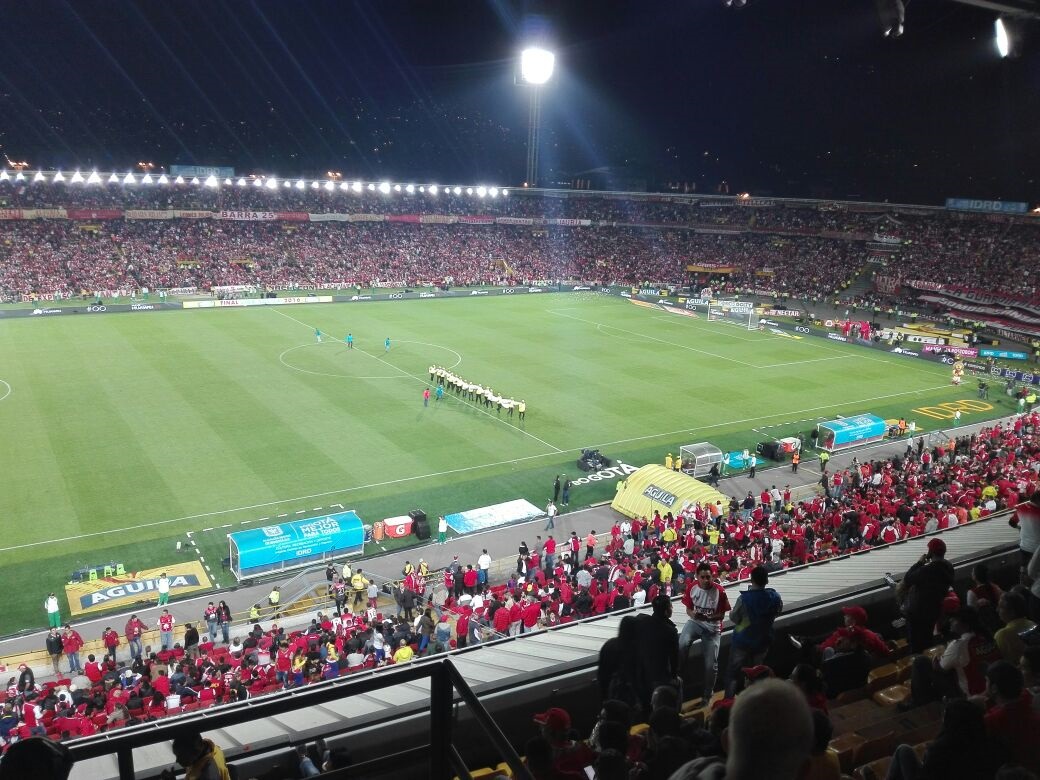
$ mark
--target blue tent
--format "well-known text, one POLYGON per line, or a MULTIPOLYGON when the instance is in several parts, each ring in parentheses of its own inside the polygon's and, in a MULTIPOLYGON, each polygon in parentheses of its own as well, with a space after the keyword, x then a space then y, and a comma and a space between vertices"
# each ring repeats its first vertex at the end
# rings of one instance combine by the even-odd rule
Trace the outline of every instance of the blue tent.
POLYGON ((300 566, 338 556, 364 552, 365 533, 362 521, 353 510, 281 524, 254 528, 229 534, 231 570, 238 579, 300 566))

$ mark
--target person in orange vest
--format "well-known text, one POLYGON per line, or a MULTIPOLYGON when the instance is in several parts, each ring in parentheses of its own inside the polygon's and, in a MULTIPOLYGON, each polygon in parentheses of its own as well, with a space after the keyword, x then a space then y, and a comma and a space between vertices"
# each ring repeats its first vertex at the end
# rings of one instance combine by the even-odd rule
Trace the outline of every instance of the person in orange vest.
POLYGON ((800 454, 797 450, 793 452, 791 464, 792 464, 792 473, 797 473, 800 460, 800 454))

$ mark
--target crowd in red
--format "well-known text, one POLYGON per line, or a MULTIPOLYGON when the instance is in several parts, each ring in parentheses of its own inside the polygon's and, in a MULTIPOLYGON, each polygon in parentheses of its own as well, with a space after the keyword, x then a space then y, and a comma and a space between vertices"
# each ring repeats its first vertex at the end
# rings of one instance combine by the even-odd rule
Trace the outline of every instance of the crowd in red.
POLYGON ((70 220, 5 220, 0 227, 0 296, 79 295, 85 292, 248 284, 304 288, 383 284, 473 284, 569 279, 610 283, 689 283, 687 264, 730 268, 725 284, 732 291, 775 291, 780 297, 807 298, 836 294, 871 260, 884 260, 886 276, 999 292, 1023 300, 1035 300, 1040 290, 1030 271, 1040 254, 1040 234, 1030 220, 919 211, 886 213, 841 207, 771 204, 763 209, 691 198, 572 195, 557 197, 520 191, 495 198, 448 194, 430 195, 288 188, 102 185, 91 187, 0 182, 0 205, 13 208, 249 210, 386 215, 451 215, 588 220, 591 225, 556 226, 237 222, 218 220, 93 220, 90 228, 70 220), (878 255, 869 246, 881 238, 897 242, 892 253, 878 255))

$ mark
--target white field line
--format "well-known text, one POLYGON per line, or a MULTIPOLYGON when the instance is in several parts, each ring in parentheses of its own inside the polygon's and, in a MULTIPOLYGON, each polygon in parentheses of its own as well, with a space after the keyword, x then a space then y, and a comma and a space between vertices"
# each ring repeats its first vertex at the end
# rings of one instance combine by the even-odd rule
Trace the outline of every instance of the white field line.
MULTIPOLYGON (((461 398, 456 396, 454 400, 485 415, 491 419, 534 440, 558 453, 564 452, 554 445, 494 415, 461 398)), ((428 380, 410 373, 392 364, 375 354, 364 351, 366 350, 356 349, 360 352, 398 371, 405 377, 409 377, 425 386, 429 385, 428 380)), ((313 331, 313 327, 272 307, 273 312, 296 322, 313 331)), ((445 393, 448 398, 452 397, 449 393, 445 393)))
MULTIPOLYGON (((463 467, 437 472, 336 489, 314 494, 283 499, 144 523, 117 529, 111 529, 54 539, 0 547, 0 552, 4 552, 96 537, 233 513, 298 502, 369 489, 389 486, 498 467, 560 454, 581 452, 582 446, 558 452, 545 453, 479 465, 463 467)), ((705 431, 721 427, 765 420, 830 409, 836 409, 868 403, 874 401, 932 391, 949 387, 944 385, 809 408, 695 427, 591 445, 592 448, 601 448, 658 438, 705 431)), ((285 513, 277 517, 286 517, 285 513)))

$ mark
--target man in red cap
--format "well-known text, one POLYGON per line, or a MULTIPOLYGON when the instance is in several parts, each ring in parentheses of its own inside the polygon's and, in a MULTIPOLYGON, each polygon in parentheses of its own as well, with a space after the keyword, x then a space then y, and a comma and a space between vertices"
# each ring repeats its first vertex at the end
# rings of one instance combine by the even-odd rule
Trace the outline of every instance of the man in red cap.
POLYGON ((571 728, 571 718, 566 709, 554 707, 535 715, 532 720, 540 726, 541 736, 552 746, 554 767, 558 770, 578 770, 591 764, 595 755, 583 741, 572 739, 571 728))
POLYGON ((907 620, 908 638, 912 653, 921 653, 933 643, 935 624, 941 612, 943 601, 954 581, 954 571, 952 565, 945 559, 946 545, 942 538, 933 537, 928 541, 926 554, 906 572, 900 586, 905 594, 902 610, 907 620))
POLYGON ((865 609, 857 604, 841 608, 844 622, 842 626, 818 642, 811 639, 792 637, 792 643, 799 647, 811 648, 815 643, 813 661, 826 661, 838 655, 850 653, 862 650, 878 657, 887 657, 891 655, 892 649, 881 636, 867 627, 868 615, 865 609))

